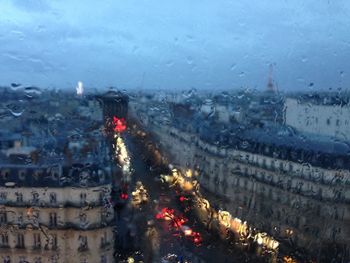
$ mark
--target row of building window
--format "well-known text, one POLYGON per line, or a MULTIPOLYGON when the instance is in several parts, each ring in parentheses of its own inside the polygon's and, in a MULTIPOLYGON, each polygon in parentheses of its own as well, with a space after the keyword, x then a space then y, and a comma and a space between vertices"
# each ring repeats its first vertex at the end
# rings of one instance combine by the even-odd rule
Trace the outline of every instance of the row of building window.
MULTIPOLYGON (((308 126, 312 124, 313 122, 311 118, 306 118, 306 126, 308 126)), ((335 120, 335 125, 339 127, 341 125, 341 121, 338 119, 335 120)), ((326 123, 329 127, 331 124, 331 118, 327 118, 326 123)), ((348 126, 349 124, 349 120, 345 120, 344 123, 345 126, 348 126)), ((318 118, 316 117, 314 118, 315 124, 318 124, 318 118)))
MULTIPOLYGON (((35 192, 32 193, 31 203, 36 204, 38 204, 40 200, 39 197, 39 193, 35 192)), ((57 194, 52 192, 52 193, 49 194, 49 203, 52 204, 57 204, 57 194)), ((85 193, 80 193, 80 203, 81 205, 85 205, 87 202, 87 194, 85 193)), ((15 193, 16 197, 16 202, 19 203, 23 203, 24 199, 23 198, 23 193, 17 192, 15 193)), ((0 192, 0 202, 5 202, 7 201, 8 193, 6 192, 0 192)), ((103 193, 100 193, 100 198, 99 196, 100 202, 103 198, 103 193)))
MULTIPOLYGON (((14 171, 15 170, 5 169, 0 171, 1 175, 6 181, 10 176, 10 172, 13 173, 14 171)), ((39 170, 38 170, 31 174, 31 176, 36 180, 38 180, 43 177, 43 171, 39 170)), ((18 178, 21 180, 25 180, 26 176, 26 174, 28 174, 27 170, 19 170, 17 174, 18 174, 18 178)), ((52 179, 57 180, 58 180, 59 176, 59 173, 56 171, 52 171, 51 174, 52 179)))
MULTIPOLYGON (((270 169, 274 170, 278 169, 285 172, 296 172, 300 173, 300 176, 305 176, 310 178, 313 177, 320 179, 324 178, 323 177, 323 173, 318 170, 320 169, 310 167, 309 165, 307 168, 304 164, 303 167, 299 167, 299 164, 295 164, 297 163, 275 160, 270 160, 270 161, 262 156, 255 155, 242 152, 241 154, 237 153, 238 155, 233 156, 232 155, 230 159, 242 162, 247 162, 263 168, 266 169, 270 169)), ((337 158, 335 161, 338 166, 343 166, 343 161, 337 158)), ((205 161, 206 157, 205 156, 201 156, 197 154, 195 157, 200 160, 205 161)), ((291 152, 291 156, 292 155, 298 156, 297 152, 291 152)), ((317 158, 316 154, 314 158, 317 158)), ((274 157, 277 158, 279 157, 274 157)))
MULTIPOLYGON (((338 209, 335 205, 333 209, 329 209, 327 210, 323 209, 321 214, 320 205, 309 201, 308 199, 306 202, 296 202, 294 197, 290 196, 290 194, 282 194, 277 191, 275 191, 269 187, 262 186, 258 192, 259 193, 264 196, 266 196, 271 200, 287 205, 299 210, 302 208, 310 213, 311 211, 313 215, 320 217, 321 216, 329 216, 336 220, 344 220, 344 210, 340 211, 338 209)), ((247 187, 248 183, 248 179, 244 179, 244 189, 248 190, 252 190, 247 187)), ((236 186, 240 187, 239 177, 236 182, 236 186)), ((243 205, 247 205, 246 201, 244 201, 243 205)), ((236 199, 239 197, 235 197, 235 201, 236 199)), ((246 200, 246 198, 243 199, 246 200)))
MULTIPOLYGON (((5 256, 4 258, 3 256, 3 261, 1 262, 6 263, 11 263, 16 261, 12 261, 10 256, 5 256)), ((28 263, 28 260, 27 262, 26 257, 22 256, 18 258, 20 259, 19 260, 18 263, 28 263)), ((42 257, 35 257, 33 262, 34 263, 41 263, 43 262, 41 258, 42 257)), ((55 261, 49 261, 52 263, 56 263, 57 261, 57 260, 55 261)))
MULTIPOLYGON (((50 212, 49 215, 49 227, 56 227, 58 226, 57 213, 55 212, 50 212)), ((40 216, 39 211, 40 210, 33 210, 32 208, 28 208, 30 209, 27 209, 27 216, 31 218, 32 219, 38 220, 40 216)), ((8 223, 7 212, 3 210, 1 211, 0 212, 0 225, 8 223)), ((84 224, 87 223, 87 215, 84 213, 80 213, 79 216, 79 222, 84 224)), ((23 222, 23 215, 19 215, 17 223, 20 224, 24 223, 23 222)), ((106 221, 107 220, 106 216, 106 212, 101 214, 102 221, 106 221)))
MULTIPOLYGON (((11 260, 11 257, 9 256, 4 256, 6 257, 1 257, 3 258, 2 262, 5 263, 12 263, 16 261, 11 260)), ((31 263, 40 263, 47 262, 41 257, 35 257, 33 262, 31 263)), ((105 255, 101 255, 100 259, 100 263, 108 263, 107 256, 105 255)), ((27 261, 26 257, 22 256, 18 258, 20 259, 19 260, 18 263, 27 263, 30 261, 27 261)), ((57 263, 58 261, 57 256, 52 256, 49 261, 51 263, 57 263)), ((84 259, 80 262, 83 263, 88 263, 88 259, 84 259)))
MULTIPOLYGON (((52 212, 50 213, 49 214, 49 226, 52 227, 57 227, 57 213, 53 212, 52 212)), ((32 211, 34 210, 30 208, 27 211, 27 216, 30 217, 37 219, 39 219, 39 211, 37 210, 32 211)), ((7 212, 5 211, 0 211, 0 224, 4 224, 8 223, 7 216, 7 212)), ((23 215, 19 215, 18 219, 18 223, 21 224, 23 223, 23 215)))
MULTIPOLYGON (((259 199, 258 205, 256 201, 252 201, 252 198, 249 199, 245 196, 243 196, 243 206, 239 204, 242 200, 242 199, 239 195, 234 198, 237 202, 237 206, 235 210, 235 214, 243 218, 249 217, 249 215, 260 215, 268 216, 270 219, 269 224, 265 225, 266 229, 270 228, 270 230, 274 228, 273 224, 274 222, 280 225, 284 224, 297 229, 306 234, 311 234, 318 238, 320 233, 319 227, 315 225, 309 224, 307 219, 298 215, 291 214, 291 210, 287 212, 284 208, 276 208, 273 204, 269 204, 259 199), (251 208, 259 214, 251 213, 251 208), (243 210, 242 208, 247 208, 243 210), (311 229, 313 231, 308 231, 311 229)), ((337 233, 341 234, 342 227, 337 227, 337 233)), ((255 218, 249 218, 248 220, 256 221, 255 218)), ((258 217, 257 223, 261 223, 258 217)), ((320 206, 316 207, 319 211, 320 206)), ((316 213, 319 217, 320 212, 316 213)))
MULTIPOLYGON (((258 171, 257 170, 249 172, 248 167, 237 164, 235 168, 231 170, 231 174, 234 175, 240 173, 245 177, 251 179, 252 176, 257 180, 270 184, 275 185, 283 189, 297 193, 302 193, 307 196, 310 196, 318 200, 322 200, 324 198, 323 188, 319 185, 314 185, 311 183, 299 182, 296 184, 292 185, 292 179, 286 180, 288 178, 280 178, 280 177, 276 178, 272 174, 258 171), (280 181, 276 181, 279 178, 280 181)), ((339 202, 346 201, 344 196, 341 191, 334 191, 333 197, 327 197, 333 201, 339 202)), ((212 179, 216 185, 220 183, 217 172, 212 179)), ((222 173, 225 174, 229 173, 227 167, 222 167, 222 173)), ((219 165, 214 164, 215 171, 219 171, 219 165)), ((224 192, 228 184, 223 181, 224 192)), ((209 179, 207 175, 202 178, 207 180, 209 179)), ((236 186, 239 184, 239 178, 237 178, 236 186)), ((244 184, 246 188, 247 182, 245 179, 244 184)), ((290 163, 290 170, 294 170, 293 169, 290 163)), ((214 170, 211 170, 211 174, 214 174, 214 170)), ((339 177, 344 178, 336 174, 335 177, 339 177)))
MULTIPOLYGON (((336 126, 340 126, 341 125, 341 121, 338 119, 337 118, 335 122, 336 126)), ((328 126, 331 125, 331 118, 328 118, 326 121, 326 122, 328 126)), ((349 120, 345 120, 344 123, 345 126, 348 126, 349 124, 349 120)), ((316 123, 318 123, 318 119, 316 117, 316 123)), ((307 125, 308 123, 308 121, 310 125, 310 122, 307 120, 307 125)))
MULTIPOLYGON (((51 235, 50 236, 50 240, 47 240, 47 243, 45 244, 44 249, 48 250, 49 249, 56 249, 57 247, 57 235, 53 234, 51 235)), ((22 249, 26 248, 25 247, 25 243, 24 234, 19 232, 16 236, 16 243, 15 248, 22 249)), ((42 248, 41 243, 41 237, 40 233, 34 233, 33 236, 33 245, 32 249, 40 249, 42 248)), ((1 234, 0 237, 0 248, 5 248, 9 247, 9 238, 7 234, 1 234)))
MULTIPOLYGON (((235 188, 238 187, 249 191, 253 190, 262 195, 267 197, 271 200, 288 205, 291 205, 291 201, 295 199, 288 194, 289 193, 282 194, 278 191, 273 190, 271 187, 262 185, 262 186, 255 190, 253 187, 248 187, 249 182, 251 182, 251 178, 243 178, 237 177, 236 180, 232 181, 230 195, 235 194, 235 188)), ((220 191, 217 188, 221 185, 221 190, 226 196, 229 186, 227 180, 224 178, 221 182, 218 176, 211 170, 212 177, 209 177, 207 174, 203 174, 203 184, 208 186, 212 181, 216 191, 220 191)), ((319 206, 314 203, 310 206, 308 200, 302 207, 310 207, 308 206, 319 208, 314 211, 314 215, 321 216, 319 206)), ((314 192, 312 186, 311 187, 308 192, 312 192, 313 198, 316 195, 320 197, 319 200, 322 200, 322 189, 319 189, 318 192, 314 192)), ((345 218, 337 216, 339 215, 335 208, 336 213, 329 212, 335 220, 339 219, 343 220, 345 218)), ((334 190, 334 195, 339 199, 334 199, 334 201, 340 200, 342 194, 334 190)), ((291 189, 292 185, 290 179, 287 183, 291 189)), ((298 185, 292 189, 297 189, 302 187, 302 185, 298 185)), ((244 200, 243 205, 248 205, 245 196, 244 200)), ((234 200, 239 201, 237 196, 235 196, 234 200)), ((310 212, 312 209, 310 208, 305 209, 310 212)), ((292 205, 295 208, 300 209, 300 207, 296 207, 292 205)), ((295 190, 292 191, 295 192, 295 190)))
MULTIPOLYGON (((56 234, 52 234, 51 236, 50 234, 50 239, 46 239, 46 243, 44 247, 42 247, 46 250, 50 249, 50 248, 54 250, 57 249, 57 236, 56 234)), ((78 240, 79 244, 78 249, 79 252, 87 251, 89 249, 88 244, 88 237, 83 235, 79 235, 78 240)), ((24 249, 25 247, 25 243, 24 234, 19 232, 16 236, 16 243, 15 247, 19 249, 24 249)), ((41 234, 39 233, 33 233, 33 245, 32 249, 40 249, 42 248, 41 239, 41 234)), ((9 246, 9 238, 7 234, 1 234, 0 237, 0 248, 8 248, 9 246)), ((108 240, 106 231, 104 233, 101 237, 100 244, 100 248, 104 248, 111 244, 108 240)))

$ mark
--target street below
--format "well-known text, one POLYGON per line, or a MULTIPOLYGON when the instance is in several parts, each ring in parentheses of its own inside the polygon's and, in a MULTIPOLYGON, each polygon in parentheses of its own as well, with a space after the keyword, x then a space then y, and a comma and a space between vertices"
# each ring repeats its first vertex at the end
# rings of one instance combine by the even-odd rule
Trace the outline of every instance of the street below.
POLYGON ((160 167, 154 167, 146 157, 136 139, 127 133, 125 133, 120 137, 116 139, 116 156, 122 171, 115 182, 120 187, 117 192, 116 211, 117 238, 116 242, 117 246, 116 261, 121 262, 246 262, 266 262, 266 258, 261 257, 235 247, 232 240, 223 240, 197 220, 192 211, 190 196, 186 196, 174 186, 170 186, 161 180, 161 174, 166 171, 160 167))

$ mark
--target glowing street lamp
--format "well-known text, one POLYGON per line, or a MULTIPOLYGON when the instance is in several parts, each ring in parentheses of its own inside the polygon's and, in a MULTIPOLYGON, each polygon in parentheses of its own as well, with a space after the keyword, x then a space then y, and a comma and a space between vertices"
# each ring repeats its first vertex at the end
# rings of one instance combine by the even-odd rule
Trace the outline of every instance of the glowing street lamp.
POLYGON ((228 228, 231 226, 231 220, 232 218, 230 213, 226 211, 219 210, 218 214, 219 216, 219 220, 220 224, 221 224, 228 228))

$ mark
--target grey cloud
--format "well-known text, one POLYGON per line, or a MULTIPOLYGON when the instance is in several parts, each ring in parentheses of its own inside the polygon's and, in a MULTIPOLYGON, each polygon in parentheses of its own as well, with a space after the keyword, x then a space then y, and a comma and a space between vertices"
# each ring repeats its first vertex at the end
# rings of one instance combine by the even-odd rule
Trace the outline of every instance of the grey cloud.
POLYGON ((314 0, 306 1, 277 0, 263 1, 211 1, 207 0, 179 1, 132 0, 128 1, 42 1, 7 1, 3 18, 0 17, 0 36, 2 43, 0 47, 0 66, 4 74, 0 75, 0 83, 23 82, 45 86, 51 85, 74 88, 76 81, 81 80, 87 85, 97 87, 111 85, 130 88, 142 85, 146 88, 158 87, 163 88, 233 88, 243 86, 265 88, 269 63, 275 63, 274 77, 281 89, 304 89, 310 81, 316 83, 315 87, 324 89, 341 85, 344 89, 350 85, 350 75, 346 73, 350 56, 350 37, 348 33, 350 2, 343 0, 332 2, 314 0), (346 71, 340 79, 339 71, 346 71))

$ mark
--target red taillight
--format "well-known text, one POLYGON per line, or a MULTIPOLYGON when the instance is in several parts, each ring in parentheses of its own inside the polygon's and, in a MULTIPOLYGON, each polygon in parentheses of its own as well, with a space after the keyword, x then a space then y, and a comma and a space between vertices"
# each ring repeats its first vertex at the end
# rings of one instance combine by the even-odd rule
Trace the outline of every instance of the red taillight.
POLYGON ((122 193, 121 192, 120 197, 122 200, 127 200, 128 198, 128 194, 124 193, 122 193))
POLYGON ((164 208, 163 208, 160 213, 159 212, 156 216, 156 219, 160 219, 171 220, 174 218, 174 209, 164 208))
POLYGON ((194 232, 192 233, 193 241, 195 244, 196 245, 201 245, 199 244, 203 241, 202 240, 200 233, 196 232, 194 232))
POLYGON ((156 214, 156 219, 162 219, 163 217, 161 213, 157 213, 159 214, 156 214))
POLYGON ((179 198, 180 202, 182 202, 186 200, 187 199, 183 196, 180 196, 179 198))

